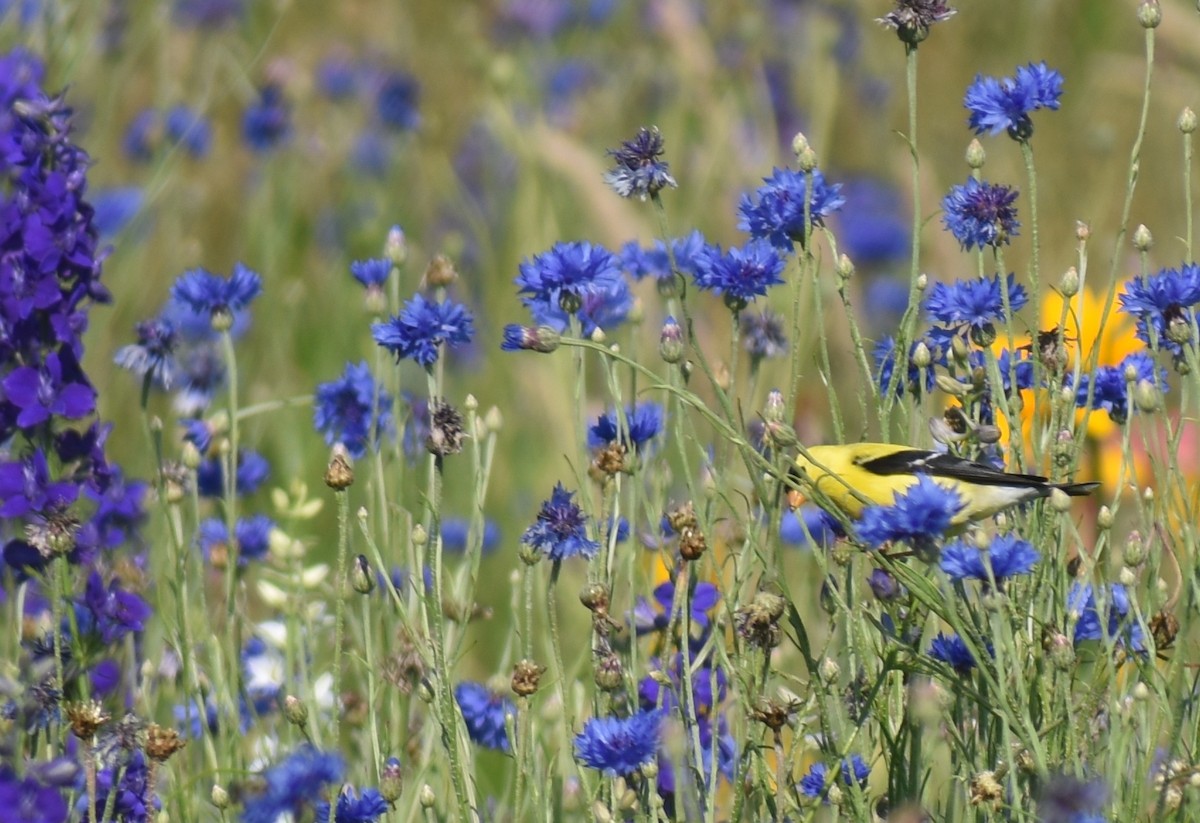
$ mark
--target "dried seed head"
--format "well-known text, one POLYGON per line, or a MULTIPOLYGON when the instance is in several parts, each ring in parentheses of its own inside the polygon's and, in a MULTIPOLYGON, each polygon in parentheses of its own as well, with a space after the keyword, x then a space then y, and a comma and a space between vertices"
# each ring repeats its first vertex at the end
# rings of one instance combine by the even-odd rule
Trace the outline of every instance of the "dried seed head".
POLYGON ((108 722, 110 716, 95 699, 66 705, 66 712, 68 721, 75 736, 81 740, 86 742, 92 739, 98 729, 108 722))
POLYGON ((432 289, 445 288, 457 281, 459 277, 454 264, 449 257, 443 254, 438 254, 433 257, 428 265, 424 274, 424 281, 427 287, 432 289))
POLYGON ((542 674, 546 671, 545 667, 531 660, 523 659, 514 665, 511 683, 511 687, 514 693, 520 696, 525 697, 532 695, 538 690, 542 674))
POLYGON ((354 483, 354 474, 351 457, 345 447, 339 443, 333 447, 324 478, 326 485, 336 491, 344 491, 354 483))
POLYGON ((163 727, 151 722, 147 728, 147 738, 145 748, 146 755, 151 759, 160 763, 165 762, 175 753, 185 747, 187 741, 181 738, 176 729, 163 727))
POLYGON ((596 614, 607 615, 610 601, 610 591, 605 584, 597 582, 586 584, 580 594, 580 601, 587 608, 596 614))
POLYGON ((429 404, 430 431, 425 444, 428 451, 435 455, 443 457, 461 452, 465 438, 464 423, 462 416, 454 406, 440 399, 432 399, 429 404))
POLYGON ((1180 620, 1171 612, 1161 610, 1152 616, 1149 622, 1149 627, 1157 648, 1162 649, 1170 647, 1175 640, 1180 630, 1180 620))
POLYGON ((610 692, 618 690, 624 684, 624 667, 619 657, 611 651, 601 651, 598 655, 594 669, 594 681, 597 687, 603 691, 610 692))
POLYGON ((993 771, 983 771, 973 777, 970 782, 969 797, 972 806, 989 806, 993 811, 999 809, 1003 802, 1004 796, 1004 790, 1001 782, 993 771))

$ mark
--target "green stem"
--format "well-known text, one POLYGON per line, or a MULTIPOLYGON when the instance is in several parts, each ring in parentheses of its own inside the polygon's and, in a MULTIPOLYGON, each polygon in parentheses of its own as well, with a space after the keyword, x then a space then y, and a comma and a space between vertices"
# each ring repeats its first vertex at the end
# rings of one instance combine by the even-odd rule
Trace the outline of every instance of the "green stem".
POLYGON ((345 618, 346 583, 348 559, 349 527, 349 498, 347 489, 335 490, 338 510, 338 544, 334 587, 335 609, 335 627, 333 673, 333 700, 331 746, 337 751, 340 747, 340 725, 343 661, 343 641, 345 618))

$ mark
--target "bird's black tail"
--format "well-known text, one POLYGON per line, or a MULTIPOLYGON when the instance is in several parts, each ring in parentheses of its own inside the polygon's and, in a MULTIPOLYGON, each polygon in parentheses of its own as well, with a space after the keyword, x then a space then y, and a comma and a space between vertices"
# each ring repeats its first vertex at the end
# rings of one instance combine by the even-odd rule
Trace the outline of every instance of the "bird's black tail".
POLYGON ((1089 482, 1068 484, 1061 484, 1054 486, 1070 496, 1087 496, 1102 484, 1099 482, 1093 481, 1089 482))

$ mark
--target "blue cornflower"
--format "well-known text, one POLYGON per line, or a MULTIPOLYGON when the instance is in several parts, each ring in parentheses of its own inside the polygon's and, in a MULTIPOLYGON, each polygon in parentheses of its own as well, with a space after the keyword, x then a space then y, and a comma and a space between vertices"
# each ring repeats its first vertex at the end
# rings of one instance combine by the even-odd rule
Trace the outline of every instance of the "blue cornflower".
MULTIPOLYGON (((898 380, 894 389, 897 396, 901 396, 907 391, 918 397, 922 394, 932 392, 935 384, 935 373, 931 367, 920 368, 912 363, 912 355, 921 341, 915 341, 910 345, 906 376, 902 379, 898 380)), ((896 362, 895 340, 890 336, 886 336, 876 343, 873 352, 877 373, 877 384, 881 392, 886 392, 891 384, 896 362)), ((944 363, 945 356, 942 354, 930 363, 944 363)), ((926 348, 930 347, 926 341, 926 348)))
POLYGON ((198 28, 217 29, 234 23, 243 13, 246 0, 174 0, 174 18, 181 26, 194 26, 198 28))
POLYGON ((881 601, 888 602, 900 599, 905 593, 905 589, 893 575, 881 568, 875 568, 868 577, 868 585, 875 597, 881 601))
POLYGON ((263 86, 260 90, 258 100, 244 111, 242 122, 242 132, 243 138, 252 150, 258 152, 265 152, 274 148, 286 140, 291 133, 291 118, 290 107, 285 99, 281 88, 273 83, 263 86))
POLYGON ((615 410, 601 414, 588 433, 588 448, 593 449, 603 448, 620 440, 623 444, 639 451, 662 431, 664 410, 660 404, 652 402, 643 402, 633 407, 625 406, 624 417, 628 430, 624 432, 619 431, 619 420, 615 410))
POLYGON ((363 789, 360 795, 349 785, 345 785, 338 796, 336 808, 332 821, 330 817, 330 804, 323 801, 316 804, 315 823, 373 823, 390 808, 377 789, 373 788, 363 789))
POLYGON ((473 682, 462 682, 455 687, 454 694, 463 716, 470 739, 483 747, 506 752, 510 751, 511 745, 507 735, 505 720, 506 715, 516 715, 516 706, 511 700, 498 693, 492 691, 482 684, 473 682))
POLYGON ((98 190, 92 194, 91 200, 94 211, 94 225, 102 239, 110 240, 122 231, 139 214, 145 199, 142 189, 136 185, 98 190))
POLYGON ((0 383, 7 400, 18 412, 15 422, 20 429, 29 430, 41 425, 52 417, 76 419, 90 415, 95 409, 96 394, 69 348, 63 348, 61 357, 57 352, 49 354, 40 367, 24 366, 13 369, 0 383))
POLYGON ((602 771, 606 776, 629 776, 653 759, 658 749, 664 713, 658 710, 643 710, 626 718, 610 717, 589 719, 585 724, 583 731, 574 738, 576 758, 586 766, 602 771))
POLYGON ((559 482, 553 490, 551 498, 544 502, 535 523, 525 530, 521 541, 556 562, 578 554, 590 560, 599 549, 599 544, 587 536, 587 517, 572 499, 575 493, 567 491, 559 482))
MULTIPOLYGON (((235 481, 237 495, 249 495, 258 489, 269 474, 269 464, 266 459, 256 452, 249 450, 241 450, 238 456, 235 481)), ((197 489, 203 497, 221 497, 224 493, 224 483, 222 463, 219 457, 205 459, 197 468, 197 489)))
MULTIPOLYGON (((584 336, 590 336, 596 329, 611 330, 625 321, 634 304, 633 296, 625 279, 621 278, 615 282, 583 294, 576 312, 584 336)), ((561 301, 556 303, 531 300, 526 303, 535 322, 544 327, 560 332, 567 330, 569 323, 569 313, 564 309, 561 301)))
POLYGON ((823 510, 814 506, 807 506, 799 510, 785 512, 781 520, 780 535, 785 544, 803 546, 809 543, 809 534, 816 545, 824 547, 833 544, 839 536, 845 536, 841 526, 833 517, 823 510))
POLYGON ((896 493, 892 506, 867 506, 855 526, 858 539, 876 549, 889 541, 922 542, 940 537, 951 524, 953 517, 964 507, 964 502, 957 492, 941 485, 927 475, 919 474, 916 482, 905 493, 896 493))
POLYGON ((369 175, 383 176, 388 170, 392 154, 393 142, 390 136, 382 133, 377 130, 368 128, 359 133, 350 152, 351 162, 355 169, 369 175))
POLYGON ((933 638, 928 653, 931 658, 948 664, 960 675, 966 674, 978 664, 960 636, 956 634, 947 635, 940 632, 937 636, 933 638))
POLYGON ((562 332, 566 327, 565 316, 580 311, 587 297, 597 295, 609 295, 624 287, 618 258, 605 248, 583 241, 557 244, 547 251, 521 263, 515 283, 519 286, 522 302, 533 311, 535 319, 562 332), (547 321, 559 320, 555 313, 562 315, 562 324, 547 321))
POLYGON ((1040 558, 1040 553, 1028 542, 1010 533, 994 537, 984 551, 962 540, 957 540, 943 547, 939 566, 952 580, 974 579, 987 583, 989 579, 987 568, 989 564, 996 583, 1001 584, 1010 577, 1029 573, 1040 558))
MULTIPOLYGON (((461 553, 467 550, 470 533, 470 522, 464 518, 446 517, 441 522, 441 535, 444 549, 449 552, 456 553, 461 553)), ((483 554, 488 554, 498 546, 500 539, 500 528, 493 520, 487 519, 483 523, 483 530, 481 538, 481 550, 483 554)))
POLYGON ((372 324, 372 333, 376 342, 394 354, 398 360, 411 359, 428 370, 439 357, 439 347, 443 344, 453 347, 470 342, 474 334, 473 317, 464 306, 448 299, 439 303, 431 302, 419 293, 404 304, 399 314, 387 321, 372 324))
POLYGON ((342 758, 336 754, 323 752, 310 746, 303 746, 267 770, 263 776, 266 786, 262 793, 245 801, 242 817, 243 823, 274 823, 281 815, 288 814, 298 819, 302 810, 321 801, 326 784, 336 784, 341 781, 345 768, 342 758))
POLYGON ((1137 337, 1149 345, 1168 349, 1178 354, 1182 344, 1193 340, 1192 328, 1196 321, 1195 307, 1200 301, 1200 266, 1193 263, 1183 265, 1178 269, 1165 268, 1149 276, 1140 276, 1129 281, 1120 295, 1121 311, 1137 317, 1137 337))
POLYGON ((933 321, 952 326, 967 326, 974 333, 986 333, 992 321, 1005 321, 1002 289, 1007 288, 1010 309, 1014 314, 1027 303, 1028 297, 1023 287, 1015 283, 1014 275, 1009 274, 1004 284, 998 274, 990 278, 985 277, 969 280, 959 280, 951 284, 935 283, 925 302, 925 309, 933 321))
POLYGON ((752 363, 758 363, 765 359, 781 358, 787 354, 789 345, 786 334, 784 321, 781 317, 768 309, 764 309, 760 314, 744 313, 740 314, 740 329, 743 347, 748 353, 752 363))
POLYGON ((351 61, 346 59, 340 55, 333 55, 322 60, 317 69, 316 76, 316 84, 319 90, 327 97, 335 101, 349 98, 356 93, 359 81, 358 67, 351 61))
MULTIPOLYGON (((239 519, 235 525, 235 535, 238 546, 238 565, 245 565, 252 561, 265 559, 269 550, 270 534, 275 525, 271 519, 264 515, 255 515, 247 518, 239 519)), ((213 550, 219 548, 228 551, 228 531, 224 522, 217 518, 209 518, 199 524, 197 537, 200 546, 206 558, 211 558, 213 550)))
POLYGON ((1146 352, 1135 352, 1125 357, 1117 366, 1099 366, 1092 375, 1081 375, 1076 390, 1076 405, 1081 408, 1088 406, 1088 395, 1091 391, 1091 409, 1104 409, 1115 423, 1122 424, 1127 420, 1131 406, 1129 392, 1131 384, 1135 386, 1144 380, 1165 393, 1168 389, 1166 370, 1157 366, 1152 355, 1146 352), (1133 381, 1127 380, 1127 371, 1133 375, 1133 381))
MULTIPOLYGON (((828 766, 820 762, 812 764, 798 785, 801 793, 808 797, 815 799, 819 798, 828 804, 827 791, 827 782, 830 778, 828 766)), ((870 775, 870 768, 860 755, 855 754, 842 760, 839 770, 839 775, 842 783, 847 786, 857 785, 862 789, 870 775)))
POLYGON ((175 352, 179 342, 174 325, 167 319, 161 317, 136 323, 135 329, 137 342, 121 347, 114 357, 114 362, 119 366, 141 377, 147 377, 156 385, 169 390, 176 372, 175 352))
MULTIPOLYGON (((653 593, 655 603, 651 604, 646 598, 638 597, 632 613, 632 619, 636 632, 639 636, 654 631, 663 631, 668 627, 675 596, 675 587, 673 581, 667 580, 657 586, 653 593)), ((711 624, 708 614, 720 600, 720 593, 715 585, 705 582, 699 582, 691 594, 689 615, 691 624, 705 630, 711 624)))
POLYGON ((990 133, 994 135, 1006 130, 1013 139, 1026 140, 1032 135, 1031 112, 1044 108, 1054 110, 1059 109, 1063 80, 1063 76, 1042 62, 1017 68, 1015 77, 994 78, 977 75, 964 97, 964 105, 970 112, 968 122, 976 134, 990 133))
POLYGON ((131 159, 138 162, 148 162, 153 158, 155 147, 155 135, 158 125, 158 113, 152 109, 145 109, 137 114, 127 127, 122 140, 122 147, 126 155, 131 159))
POLYGON ((897 325, 907 308, 909 296, 909 285, 906 280, 887 276, 871 278, 865 288, 863 298, 863 314, 870 323, 872 328, 881 329, 897 325))
POLYGON ((910 250, 910 228, 899 193, 892 187, 881 181, 863 178, 846 182, 842 188, 845 204, 839 215, 837 234, 841 248, 857 266, 882 265, 908 257, 910 250))
POLYGON ((1105 617, 1101 616, 1101 605, 1098 600, 1096 590, 1091 584, 1076 583, 1072 584, 1067 596, 1067 608, 1069 615, 1076 618, 1073 641, 1076 646, 1085 641, 1113 638, 1118 645, 1128 645, 1137 652, 1145 651, 1144 636, 1140 625, 1130 614, 1130 602, 1126 588, 1118 582, 1106 587, 1103 608, 1105 617))
POLYGON ((806 176, 803 172, 775 168, 771 177, 763 179, 765 185, 755 191, 757 202, 749 195, 743 194, 739 204, 739 229, 748 232, 754 239, 768 239, 777 249, 790 254, 794 243, 805 243, 805 201, 809 200, 809 217, 814 226, 824 225, 824 218, 840 208, 845 202, 840 192, 841 184, 828 184, 819 169, 812 172, 813 183, 811 196, 808 195, 806 176))
POLYGON ((784 260, 766 240, 751 240, 742 249, 732 248, 724 253, 719 245, 710 246, 698 256, 694 282, 701 288, 724 296, 727 305, 738 310, 757 297, 765 295, 769 287, 785 282, 781 276, 786 264, 784 260))
POLYGON ((1014 204, 1018 195, 1016 190, 1008 186, 981 181, 972 177, 967 179, 966 184, 952 186, 942 202, 944 226, 959 242, 962 249, 997 247, 1009 243, 1012 237, 1017 236, 1020 224, 1017 219, 1017 210, 1014 204))
POLYGON ((689 234, 669 240, 670 253, 662 240, 656 240, 652 248, 644 249, 634 241, 622 247, 619 255, 621 267, 639 281, 651 275, 656 279, 660 293, 673 293, 675 288, 674 275, 670 263, 673 255, 676 269, 681 274, 695 278, 699 257, 709 247, 702 232, 693 229, 689 234))
POLYGON ((191 110, 185 106, 179 105, 168 111, 164 120, 164 132, 167 139, 182 146, 195 159, 203 158, 209 151, 212 134, 211 126, 200 113, 191 110))
POLYGON ((366 288, 381 288, 386 282, 394 265, 390 260, 382 258, 374 258, 360 261, 355 261, 350 264, 350 270, 353 277, 366 288))
POLYGON ((664 188, 678 186, 670 173, 668 164, 661 159, 664 149, 662 135, 656 127, 647 129, 643 127, 632 140, 622 142, 620 148, 607 151, 617 165, 604 174, 604 180, 619 196, 626 198, 636 197, 642 200, 655 195, 664 188))
MULTIPOLYGON (((1010 397, 1013 393, 1013 378, 1015 377, 1016 390, 1021 391, 1033 388, 1034 368, 1031 354, 1026 350, 1018 351, 1015 361, 1011 352, 1004 348, 997 357, 997 368, 1000 374, 1004 393, 1010 397)), ((968 362, 972 370, 978 368, 986 370, 987 358, 983 351, 976 349, 969 352, 968 362)), ((971 383, 972 375, 964 374, 959 377, 960 382, 971 383)))
POLYGON ((417 128, 420 122, 420 115, 417 107, 419 98, 419 85, 413 76, 401 71, 390 71, 382 80, 376 94, 376 112, 382 124, 393 131, 407 131, 417 128))
POLYGON ((197 314, 206 315, 214 320, 221 315, 228 316, 230 324, 236 314, 247 307, 262 290, 261 276, 238 262, 229 278, 222 278, 204 269, 195 269, 186 272, 178 278, 172 287, 171 298, 197 314))
POLYGON ((314 395, 314 427, 324 435, 326 444, 331 446, 336 442, 342 442, 352 457, 361 460, 370 444, 377 450, 384 436, 391 437, 395 434, 392 416, 393 398, 374 378, 366 361, 356 363, 347 363, 341 377, 336 380, 318 385, 314 395))

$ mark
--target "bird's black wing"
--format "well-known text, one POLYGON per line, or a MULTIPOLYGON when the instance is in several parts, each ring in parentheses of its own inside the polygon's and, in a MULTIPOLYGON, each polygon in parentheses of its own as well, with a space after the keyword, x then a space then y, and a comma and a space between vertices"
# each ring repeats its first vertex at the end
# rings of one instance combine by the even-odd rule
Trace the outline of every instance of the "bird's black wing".
POLYGON ((936 477, 946 477, 984 485, 1029 486, 1041 486, 1049 481, 1044 476, 1003 472, 982 463, 971 461, 945 453, 915 449, 907 449, 864 461, 859 464, 861 468, 881 476, 900 474, 923 473, 936 477))

